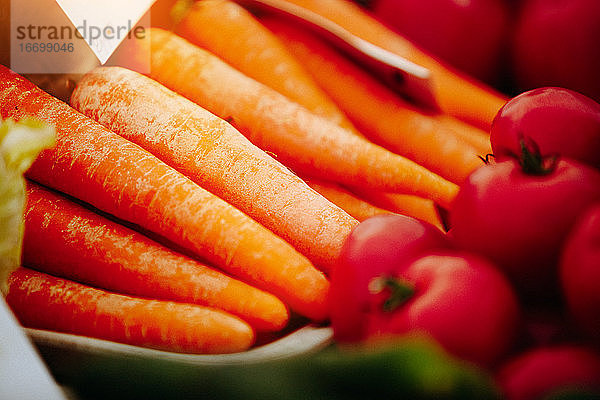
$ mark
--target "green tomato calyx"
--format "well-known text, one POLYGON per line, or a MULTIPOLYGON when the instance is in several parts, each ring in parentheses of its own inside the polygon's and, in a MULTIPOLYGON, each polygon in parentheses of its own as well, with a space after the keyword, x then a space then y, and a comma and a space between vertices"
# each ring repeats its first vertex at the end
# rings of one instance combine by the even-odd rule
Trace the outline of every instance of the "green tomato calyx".
POLYGON ((539 147, 535 141, 527 137, 521 136, 520 141, 520 146, 521 152, 518 158, 519 164, 525 174, 532 175, 547 175, 552 173, 555 169, 558 161, 558 155, 543 156, 540 151, 539 147))
POLYGON ((412 298, 415 293, 415 287, 413 283, 401 278, 389 276, 380 276, 372 279, 369 283, 369 291, 373 294, 379 294, 385 291, 389 292, 388 296, 382 305, 383 311, 388 312, 392 312, 412 298))

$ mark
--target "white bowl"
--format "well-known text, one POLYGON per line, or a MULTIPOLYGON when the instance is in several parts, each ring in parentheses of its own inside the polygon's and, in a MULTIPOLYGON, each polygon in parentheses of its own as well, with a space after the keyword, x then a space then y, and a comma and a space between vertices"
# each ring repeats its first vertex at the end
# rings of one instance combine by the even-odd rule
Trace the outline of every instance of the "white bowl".
POLYGON ((187 364, 196 365, 226 365, 245 364, 285 358, 318 351, 331 343, 333 333, 331 327, 319 327, 307 325, 275 341, 256 347, 244 352, 219 355, 201 355, 177 353, 145 348, 103 340, 75 335, 35 329, 26 329, 27 333, 41 351, 42 355, 46 355, 51 352, 55 363, 58 356, 63 353, 67 357, 74 355, 81 357, 107 356, 118 357, 155 358, 187 364))

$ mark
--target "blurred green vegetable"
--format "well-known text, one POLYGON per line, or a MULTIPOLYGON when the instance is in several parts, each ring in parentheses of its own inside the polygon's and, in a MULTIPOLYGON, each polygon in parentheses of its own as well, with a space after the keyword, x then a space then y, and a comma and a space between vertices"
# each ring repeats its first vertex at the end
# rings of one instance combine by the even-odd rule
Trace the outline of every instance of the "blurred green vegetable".
POLYGON ((25 200, 25 182, 23 174, 33 162, 41 150, 54 145, 54 128, 37 121, 29 119, 16 123, 9 119, 2 122, 0 126, 0 289, 2 293, 6 293, 6 280, 9 274, 20 265, 21 250, 23 230, 23 215, 25 200))
POLYGON ((61 361, 62 368, 53 368, 59 380, 75 389, 84 398, 116 398, 139 399, 168 398, 237 399, 241 400, 354 399, 495 399, 499 397, 492 380, 487 373, 471 365, 450 357, 434 342, 423 337, 403 339, 376 349, 342 349, 332 346, 318 353, 285 359, 239 365, 190 365, 158 359, 124 357, 101 355, 85 363, 75 360, 78 368, 72 368, 61 361))

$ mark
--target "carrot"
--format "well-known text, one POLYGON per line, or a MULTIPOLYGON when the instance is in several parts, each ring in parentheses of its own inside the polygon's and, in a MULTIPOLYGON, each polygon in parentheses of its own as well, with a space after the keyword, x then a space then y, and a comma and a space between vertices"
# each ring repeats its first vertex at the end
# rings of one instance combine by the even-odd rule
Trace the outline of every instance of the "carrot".
POLYGON ((398 214, 407 215, 428 222, 444 231, 444 226, 439 212, 434 203, 430 200, 416 196, 410 195, 386 193, 382 192, 360 190, 352 187, 351 191, 355 193, 362 198, 377 206, 391 211, 398 214))
POLYGON ((115 132, 145 148, 213 193, 224 199, 266 226, 288 241, 324 269, 329 269, 336 259, 344 240, 358 222, 310 188, 297 176, 271 157, 255 146, 229 124, 186 99, 144 76, 122 68, 99 68, 81 80, 71 99, 73 106, 115 132))
POLYGON ((349 130, 356 130, 352 124, 334 102, 315 83, 299 62, 294 58, 282 43, 251 14, 238 4, 224 0, 203 0, 193 4, 176 27, 176 33, 198 46, 208 50, 248 76, 274 89, 292 100, 301 104, 316 114, 320 115, 349 130))
POLYGON ((174 28, 173 12, 173 8, 176 7, 179 0, 154 0, 152 4, 148 13, 150 17, 150 25, 170 30, 174 28))
POLYGON ((372 216, 384 213, 394 213, 406 215, 423 220, 432 224, 441 230, 445 230, 438 210, 433 201, 413 195, 397 194, 363 190, 356 188, 346 188, 335 183, 312 178, 304 178, 308 184, 324 196, 345 210, 360 221, 363 221, 372 216))
POLYGON ((17 120, 29 115, 56 126, 57 144, 52 150, 44 151, 28 171, 27 175, 30 179, 73 196, 103 211, 152 231, 193 252, 209 262, 246 282, 275 295, 300 314, 316 319, 324 319, 327 313, 326 305, 329 283, 325 276, 289 244, 229 204, 199 186, 140 147, 106 129, 99 124, 37 88, 32 83, 0 66, 0 113, 3 118, 12 117, 17 120))
POLYGON ((289 315, 285 305, 276 297, 230 277, 216 270, 166 248, 142 235, 102 216, 54 192, 29 181, 27 193, 23 263, 43 272, 115 292, 142 297, 198 304, 222 310, 240 317, 258 331, 273 331, 282 329, 288 321, 289 315))
POLYGON ((343 209, 356 219, 361 222, 370 217, 381 214, 391 213, 390 211, 377 207, 358 197, 354 194, 340 186, 333 183, 311 178, 304 178, 308 185, 314 189, 335 204, 343 209))
MULTIPOLYGON (((233 124, 257 146, 276 155, 277 159, 302 175, 326 177, 330 180, 350 185, 363 186, 375 189, 415 194, 430 198, 444 206, 449 206, 458 191, 458 187, 410 160, 392 153, 329 122, 286 98, 277 92, 242 74, 213 55, 175 35, 159 29, 152 29, 151 34, 139 42, 141 52, 151 50, 151 77, 189 98, 223 119, 231 119, 233 124), (180 60, 177 64, 172 63, 173 59, 180 60)), ((127 84, 114 78, 115 73, 106 71, 102 80, 114 82, 95 85, 96 91, 89 97, 110 97, 111 88, 123 88, 127 84)), ((97 73, 90 78, 81 80, 80 85, 100 79, 97 73)))
POLYGON ((451 130, 452 130, 459 139, 472 146, 477 150, 480 155, 484 155, 492 152, 491 147, 490 137, 489 133, 446 114, 441 114, 434 117, 451 130))
MULTIPOLYGON (((318 38, 292 24, 273 18, 263 18, 262 22, 274 32, 298 59, 303 60, 305 66, 312 76, 349 116, 361 131, 371 140, 424 166, 434 172, 455 183, 462 183, 473 170, 481 165, 478 155, 487 152, 458 137, 454 130, 459 125, 454 123, 452 128, 443 120, 434 115, 425 114, 401 98, 387 87, 364 70, 318 38)), ((468 131, 477 130, 472 126, 468 131)))
POLYGON ((9 276, 9 288, 6 298, 7 302, 21 323, 25 327, 57 331, 168 351, 187 353, 229 353, 243 351, 251 346, 255 337, 252 328, 240 319, 222 311, 196 305, 140 298, 117 294, 21 267, 9 276))
POLYGON ((355 35, 400 56, 429 69, 432 73, 432 81, 434 94, 442 111, 488 131, 494 116, 506 101, 505 97, 480 83, 474 81, 444 65, 436 59, 422 51, 405 38, 385 26, 370 15, 353 2, 346 0, 286 0, 331 20, 355 35))

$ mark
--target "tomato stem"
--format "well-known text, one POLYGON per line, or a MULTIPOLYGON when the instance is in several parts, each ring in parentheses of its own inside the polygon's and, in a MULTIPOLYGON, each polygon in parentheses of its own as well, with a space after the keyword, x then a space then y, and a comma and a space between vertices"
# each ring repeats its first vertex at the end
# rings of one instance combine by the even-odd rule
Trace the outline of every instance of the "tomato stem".
POLYGON ((491 163, 491 159, 496 157, 495 156, 495 155, 491 153, 489 153, 484 156, 486 157, 479 155, 478 154, 478 158, 484 162, 484 164, 488 165, 491 163))
POLYGON ((364 8, 371 9, 373 5, 374 1, 375 0, 356 0, 357 3, 364 8))
POLYGON ((400 306, 404 304, 413 297, 415 290, 414 284, 404 279, 390 276, 381 276, 373 279, 369 285, 369 290, 374 294, 378 294, 385 290, 389 290, 389 295, 382 305, 383 310, 386 312, 392 312, 400 306))
POLYGON ((529 175, 546 175, 551 173, 555 170, 558 159, 557 155, 546 156, 542 156, 539 147, 535 141, 527 137, 521 136, 520 141, 521 154, 518 159, 523 172, 529 175))

